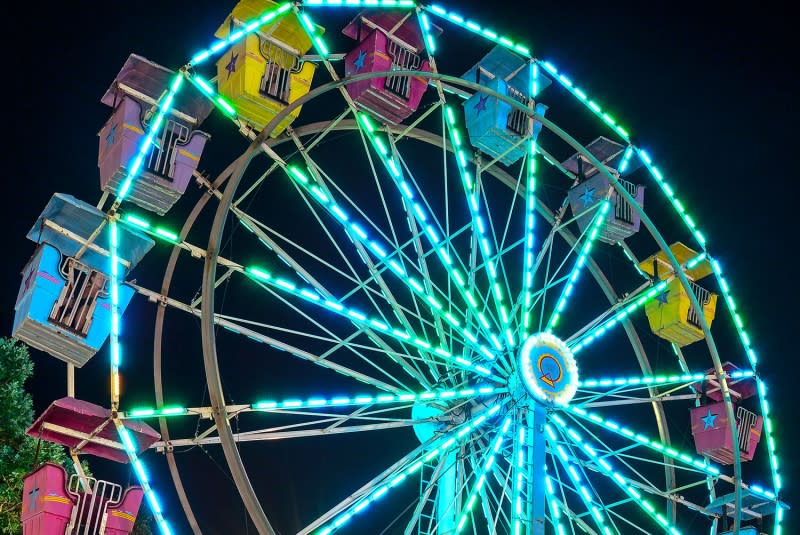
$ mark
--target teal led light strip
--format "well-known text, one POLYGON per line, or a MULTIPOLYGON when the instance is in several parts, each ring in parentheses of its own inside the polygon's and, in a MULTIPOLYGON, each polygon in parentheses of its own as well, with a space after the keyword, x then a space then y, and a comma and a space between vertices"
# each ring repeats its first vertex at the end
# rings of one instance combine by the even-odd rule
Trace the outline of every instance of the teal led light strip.
POLYGON ((704 251, 706 248, 706 238, 698 228, 692 216, 688 213, 682 203, 675 194, 674 190, 666 180, 658 168, 653 164, 652 160, 646 151, 638 148, 636 150, 640 159, 644 164, 650 174, 655 180, 670 202, 680 216, 704 251))
POLYGON ((387 8, 411 8, 416 6, 413 0, 304 0, 302 5, 310 7, 356 7, 387 8))
POLYGON ((572 94, 588 107, 592 112, 626 141, 630 143, 629 134, 626 129, 617 124, 616 120, 599 106, 595 101, 591 100, 583 90, 573 84, 572 80, 558 70, 551 62, 547 61, 535 60, 539 65, 552 74, 554 79, 556 80, 572 94))
POLYGON ((561 521, 562 514, 560 504, 556 496, 554 487, 550 476, 545 476, 546 492, 548 498, 547 502, 550 512, 550 520, 551 524, 556 530, 556 535, 566 535, 567 533, 561 521))
POLYGON ((330 50, 321 35, 317 34, 317 27, 306 12, 299 12, 298 16, 307 34, 312 41, 316 50, 322 58, 326 58, 330 55, 330 50))
POLYGON ((116 205, 124 200, 128 194, 135 178, 139 175, 146 155, 151 148, 163 124, 165 115, 170 111, 174 103, 175 96, 181 87, 183 82, 183 75, 180 71, 172 80, 169 91, 158 101, 156 113, 149 125, 147 134, 140 144, 138 152, 129 165, 127 174, 120 188, 117 193, 116 205))
POLYGON ((752 367, 755 368, 758 362, 756 354, 752 347, 750 338, 744 327, 743 321, 738 311, 738 308, 731 294, 729 285, 723 274, 721 266, 716 259, 712 259, 711 265, 731 314, 738 333, 745 350, 748 359, 752 367))
POLYGON ((190 66, 195 66, 204 62, 214 55, 223 51, 246 36, 256 31, 264 25, 276 19, 291 9, 293 3, 287 2, 274 9, 270 10, 263 13, 258 17, 246 22, 242 28, 232 31, 227 38, 215 41, 210 47, 194 55, 190 61, 190 66))
POLYGON ((624 153, 622 161, 620 165, 619 170, 620 174, 624 174, 630 164, 630 160, 634 152, 633 146, 629 145, 626 149, 624 153))
POLYGON ((610 207, 610 202, 605 199, 599 207, 599 212, 594 218, 593 224, 591 225, 589 234, 584 243, 582 249, 565 287, 549 320, 546 328, 546 332, 551 333, 558 323, 564 309, 572 292, 590 252, 593 244, 600 231, 610 207))
POLYGON ((449 12, 436 4, 424 7, 425 10, 468 30, 489 40, 504 47, 526 56, 530 56, 530 50, 525 46, 512 40, 505 36, 500 35, 488 28, 483 27, 471 20, 468 20, 453 12, 449 12))
POLYGON ((523 509, 522 498, 523 485, 527 485, 527 479, 528 475, 524 469, 525 459, 527 455, 525 448, 526 426, 521 412, 518 412, 516 426, 519 434, 516 450, 516 459, 511 458, 515 466, 515 477, 512 483, 513 487, 512 504, 512 519, 514 527, 513 535, 520 535, 521 533, 523 520, 529 520, 521 518, 523 509))
POLYGON ((557 453, 556 457, 560 460, 572 483, 575 491, 580 497, 583 502, 586 509, 592 516, 598 528, 606 535, 613 535, 613 532, 606 522, 606 519, 602 512, 605 508, 598 499, 596 505, 593 494, 585 484, 581 475, 582 469, 578 470, 563 446, 559 444, 555 433, 550 425, 546 423, 545 428, 548 438, 551 450, 557 453))
POLYGON ((424 39, 429 55, 433 55, 436 51, 436 43, 432 31, 430 20, 426 12, 419 10, 418 13, 424 39))
POLYGON ((412 333, 408 333, 385 323, 379 319, 370 318, 360 311, 346 307, 337 301, 325 298, 312 288, 299 288, 293 283, 283 278, 274 276, 263 268, 255 267, 249 267, 245 269, 245 273, 258 282, 299 298, 325 309, 332 311, 358 325, 374 329, 407 344, 444 359, 457 366, 477 373, 483 376, 498 379, 490 370, 480 364, 476 364, 460 356, 456 356, 441 346, 435 346, 412 333))
POLYGON ((500 410, 501 404, 496 404, 487 413, 476 418, 456 430, 451 431, 436 442, 435 447, 431 446, 431 451, 420 455, 413 464, 398 473, 388 483, 381 486, 353 504, 344 512, 340 514, 326 527, 318 531, 316 535, 328 535, 349 521, 354 516, 362 512, 373 503, 381 499, 385 494, 405 481, 409 475, 416 473, 424 464, 438 457, 440 458, 466 440, 467 435, 485 422, 489 417, 493 416, 500 410))
POLYGON ((469 399, 481 396, 494 395, 507 391, 505 389, 488 386, 477 386, 460 389, 428 391, 418 393, 380 394, 349 396, 340 396, 328 398, 320 397, 312 397, 304 400, 298 399, 288 399, 281 401, 261 401, 251 405, 252 409, 259 410, 290 409, 309 408, 396 403, 419 402, 437 402, 452 399, 469 399))
MULTIPOLYGON (((445 112, 448 134, 454 150, 471 217, 473 231, 477 231, 478 237, 479 249, 484 260, 484 266, 492 288, 496 307, 502 321, 509 347, 513 347, 515 343, 513 335, 508 326, 510 319, 504 300, 504 293, 498 281, 498 271, 489 234, 489 229, 480 207, 480 196, 473 177, 466 167, 468 161, 461 132, 457 127, 454 110, 451 106, 445 105, 445 112)), ((493 340, 496 348, 501 349, 499 341, 493 340)))
MULTIPOLYGON (((525 200, 524 243, 523 249, 524 259, 523 282, 523 303, 521 307, 523 339, 527 339, 530 326, 530 315, 533 304, 533 292, 532 294, 535 260, 534 256, 536 192, 537 152, 536 136, 532 136, 529 146, 527 166, 527 179, 525 200)), ((536 80, 538 67, 531 61, 530 66, 530 79, 531 86, 529 90, 531 99, 537 94, 536 80)))
POLYGON ((638 296, 635 296, 628 300, 629 304, 610 318, 582 336, 580 340, 570 347, 571 351, 576 354, 591 343, 605 334, 611 328, 618 323, 622 321, 631 313, 655 297, 660 292, 666 288, 668 284, 669 280, 663 280, 647 291, 638 296))
POLYGON ((566 434, 571 440, 588 454, 590 458, 594 460, 601 471, 607 476, 621 489, 637 503, 652 518, 673 535, 681 535, 680 531, 668 521, 666 517, 655 509, 655 508, 647 499, 643 498, 640 492, 629 484, 612 466, 606 459, 599 456, 595 448, 590 445, 589 441, 584 441, 578 432, 571 428, 557 415, 553 415, 551 418, 566 434))
POLYGON ((767 442, 770 459, 770 464, 772 472, 773 481, 776 494, 781 492, 783 485, 782 478, 780 474, 780 466, 778 457, 776 451, 775 443, 773 435, 773 426, 770 414, 770 406, 766 395, 767 389, 766 385, 761 379, 757 377, 757 385, 760 399, 760 403, 764 422, 764 426, 767 432, 767 442))
POLYGON ((189 81, 196 87, 219 109, 228 117, 234 120, 237 119, 238 113, 233 105, 229 102, 214 89, 211 84, 199 75, 192 73, 191 74, 187 73, 186 76, 189 81))
POLYGON ((603 427, 622 437, 645 446, 659 453, 698 469, 710 475, 715 476, 721 474, 720 469, 703 458, 688 454, 667 446, 640 433, 634 431, 611 420, 605 419, 595 413, 591 413, 579 407, 571 406, 566 409, 582 419, 593 423, 603 427))
MULTIPOLYGON (((445 312, 444 307, 438 298, 426 291, 422 283, 415 278, 410 276, 397 260, 391 258, 392 254, 386 251, 393 251, 388 245, 371 238, 364 226, 353 221, 353 217, 334 200, 330 197, 303 172, 297 166, 290 166, 286 171, 287 176, 309 193, 315 200, 319 204, 337 220, 352 239, 362 244, 373 255, 386 264, 391 272, 395 274, 408 288, 433 307, 434 313, 450 325, 482 354, 490 360, 495 358, 494 353, 487 347, 479 342, 478 335, 466 327, 449 311, 445 312)), ((456 269, 453 273, 464 280, 456 269)), ((449 255, 444 251, 446 258, 450 259, 449 255)))
POLYGON ((129 432, 118 419, 113 419, 123 445, 136 475, 136 479, 143 490, 162 535, 172 535, 172 530, 163 515, 161 504, 155 492, 151 486, 148 474, 142 462, 138 457, 136 448, 129 432))
MULTIPOLYGON (((590 379, 583 379, 578 382, 579 387, 582 388, 633 386, 646 385, 644 386, 692 382, 702 381, 714 376, 708 376, 703 373, 696 373, 694 374, 685 374, 679 375, 675 374, 665 375, 664 374, 643 376, 612 378, 590 379)), ((744 378, 744 375, 739 376, 744 378)))
MULTIPOLYGON (((377 130, 368 115, 358 112, 358 122, 364 132, 401 193, 404 201, 408 203, 415 219, 424 230, 424 234, 436 252, 437 256, 443 264, 450 278, 454 283, 472 311, 475 313, 484 329, 488 332, 491 340, 497 350, 503 349, 497 336, 493 331, 485 315, 479 308, 478 302, 473 294, 466 286, 466 280, 464 276, 454 265, 453 258, 442 245, 443 241, 438 232, 433 226, 434 222, 421 203, 417 202, 416 197, 408 181, 404 178, 398 161, 390 154, 386 144, 377 134, 377 130)), ((494 355, 487 350, 480 350, 487 358, 494 359, 494 355)))
POLYGON ((486 478, 494 466, 497 454, 501 448, 511 423, 511 418, 506 418, 501 430, 493 444, 486 454, 484 463, 476 483, 469 495, 460 515, 457 526, 456 531, 458 534, 464 529, 478 496, 486 482, 486 478))

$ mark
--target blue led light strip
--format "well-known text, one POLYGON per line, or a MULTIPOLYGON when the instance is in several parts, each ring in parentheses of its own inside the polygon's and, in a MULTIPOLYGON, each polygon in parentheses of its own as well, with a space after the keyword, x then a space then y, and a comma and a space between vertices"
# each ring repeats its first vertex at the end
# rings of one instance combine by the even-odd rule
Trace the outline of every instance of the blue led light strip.
POLYGON ((668 284, 668 279, 660 282, 645 292, 628 300, 628 304, 610 318, 583 335, 579 341, 569 346, 571 351, 576 354, 597 339, 604 335, 611 328, 618 323, 624 320, 627 316, 647 302, 651 300, 660 292, 666 288, 668 284))
POLYGON ((416 4, 411 0, 304 0, 303 5, 309 7, 359 7, 382 8, 396 9, 397 8, 413 8, 416 4))
POLYGON ((556 496, 554 487, 550 476, 545 476, 546 492, 548 498, 547 502, 550 512, 550 520, 551 524, 556 530, 556 535, 566 535, 567 533, 561 521, 561 506, 556 496))
MULTIPOLYGON (((675 374, 665 375, 667 374, 612 378, 590 379, 583 379, 578 382, 579 388, 586 388, 609 387, 613 388, 623 386, 641 386, 671 384, 702 381, 715 376, 702 373, 697 373, 693 374, 683 374, 679 375, 675 374)), ((739 376, 744 378, 744 375, 739 376)))
POLYGON ((605 111, 594 101, 589 98, 583 90, 573 84, 572 80, 559 71, 550 61, 543 61, 536 59, 537 63, 550 73, 552 74, 554 79, 556 80, 572 94, 588 107, 594 114, 610 127, 627 142, 630 143, 629 133, 621 126, 617 124, 616 120, 605 111))
POLYGON ((189 81, 196 87, 219 109, 227 116, 233 120, 236 120, 238 114, 234 106, 223 97, 217 93, 210 83, 200 76, 194 73, 187 73, 186 76, 189 81))
POLYGON ((157 102, 157 111, 149 125, 147 134, 140 144, 138 151, 132 162, 127 169, 127 174, 123 180, 121 186, 117 192, 116 207, 124 200, 128 194, 135 178, 139 175, 143 165, 145 157, 152 146, 164 122, 164 117, 171 109, 174 103, 175 96, 180 89, 182 85, 184 77, 182 72, 178 72, 172 80, 168 92, 157 102))
POLYGON ((318 53, 322 58, 326 58, 330 55, 330 50, 320 34, 317 33, 317 28, 309 15, 305 12, 300 12, 295 6, 295 10, 302 24, 302 25, 318 53))
POLYGON ((264 25, 273 21, 290 10, 292 6, 292 2, 286 2, 277 8, 265 12, 253 19, 244 23, 243 28, 232 31, 227 38, 215 41, 210 47, 194 55, 190 61, 189 66, 195 66, 203 63, 211 57, 227 49, 231 45, 237 42, 246 36, 258 30, 264 25))
POLYGON ((430 20, 427 14, 423 10, 418 10, 418 16, 427 50, 431 57, 436 51, 436 43, 432 31, 430 20))
MULTIPOLYGON (((330 197, 302 171, 297 166, 290 166, 285 171, 288 176, 305 190, 309 192, 314 199, 319 204, 337 220, 352 239, 364 245, 366 249, 380 261, 386 263, 390 271, 412 291, 433 307, 432 311, 451 326, 462 336, 480 353, 490 360, 495 358, 494 353, 485 345, 481 344, 476 333, 463 325, 461 320, 448 311, 446 313, 442 304, 435 296, 428 293, 420 281, 410 275, 387 251, 391 250, 388 245, 371 238, 364 226, 353 221, 353 217, 334 200, 330 197)), ((454 274, 464 280, 456 270, 454 274)), ((448 254, 444 251, 447 258, 452 260, 448 254)))
MULTIPOLYGON (((515 339, 508 325, 510 321, 508 310, 504 302, 504 293, 497 277, 498 272, 490 237, 490 230, 481 211, 480 198, 474 178, 466 167, 468 160, 461 133, 457 127, 454 110, 450 105, 446 105, 444 109, 449 137, 454 149, 457 164, 467 199, 467 203, 471 217, 473 232, 477 231, 478 236, 479 249, 484 260, 484 266, 489 279, 497 310, 505 330, 506 339, 510 348, 515 345, 515 339)), ((493 339, 496 348, 501 349, 499 341, 493 339)))
POLYGON ((682 462, 694 468, 701 470, 709 475, 716 476, 720 474, 720 469, 703 458, 687 454, 665 445, 642 434, 634 431, 625 426, 618 424, 614 421, 605 419, 595 413, 591 413, 577 406, 569 406, 566 410, 582 419, 593 423, 629 440, 647 447, 661 454, 682 462))
POLYGON ((640 492, 629 484, 612 466, 605 458, 598 455, 597 450, 581 437, 575 430, 571 428, 557 415, 554 415, 550 418, 565 432, 565 436, 569 437, 573 443, 583 450, 595 462, 602 473, 607 476, 652 518, 672 535, 681 535, 680 531, 668 521, 666 517, 656 510, 655 508, 647 499, 643 498, 640 492))
POLYGON ((137 450, 132 437, 129 432, 118 419, 113 419, 114 423, 116 427, 122 443, 130 461, 139 484, 142 488, 156 522, 162 534, 167 535, 171 535, 172 531, 168 523, 164 517, 160 502, 150 483, 148 474, 143 464, 137 454, 137 450))
POLYGON ((479 494, 486 482, 486 478, 494 466, 497 454, 501 448, 507 432, 511 423, 511 418, 506 418, 504 422, 501 430, 494 442, 487 451, 484 457, 484 462, 480 474, 474 487, 470 493, 464 506, 461 511, 456 530, 459 534, 464 528, 479 494))
POLYGON ((253 280, 299 298, 335 313, 358 325, 374 329, 400 341, 411 345, 430 354, 441 358, 458 367, 466 369, 484 376, 500 380, 500 378, 492 374, 490 370, 463 357, 454 355, 446 349, 440 346, 435 346, 412 333, 408 333, 385 323, 381 319, 370 318, 360 311, 346 307, 336 300, 328 299, 321 295, 313 288, 299 288, 293 283, 283 278, 274 276, 264 269, 257 267, 247 267, 244 272, 253 280))
POLYGON ((416 402, 439 402, 452 399, 469 399, 506 392, 506 389, 489 386, 472 386, 459 389, 431 391, 416 393, 409 393, 389 394, 383 393, 368 395, 346 396, 338 396, 329 398, 315 397, 304 399, 288 399, 281 401, 262 401, 252 404, 251 408, 255 410, 267 410, 313 408, 326 407, 416 402))
POLYGON ((595 498, 587 485, 582 481, 586 477, 582 469, 576 468, 575 464, 571 462, 571 456, 568 455, 564 447, 558 443, 557 436, 550 425, 546 423, 545 428, 547 439, 554 457, 559 459, 573 484, 574 490, 579 496, 601 532, 608 535, 612 535, 613 532, 606 522, 606 519, 602 512, 605 508, 597 499, 598 504, 595 504, 595 498))
MULTIPOLYGON (((479 303, 474 295, 466 286, 467 282, 465 277, 454 264, 454 260, 443 245, 443 241, 437 229, 432 225, 436 222, 427 212, 421 203, 417 202, 415 194, 408 181, 404 178, 399 162, 390 154, 385 142, 377 134, 377 130, 368 115, 358 112, 358 122, 360 130, 366 135, 405 201, 418 224, 424 229, 423 233, 433 248, 448 274, 469 307, 476 315, 497 350, 503 349, 497 336, 492 330, 486 315, 480 310, 479 303)), ((494 355, 483 345, 480 350, 489 360, 494 360, 494 355)))
MULTIPOLYGON (((528 337, 530 324, 530 315, 533 304, 533 296, 532 292, 535 260, 534 256, 536 191, 537 146, 535 136, 532 136, 529 146, 529 151, 527 165, 527 180, 525 200, 524 242, 523 249, 524 259, 523 282, 523 303, 521 307, 523 339, 528 337)), ((537 94, 536 80, 538 68, 535 63, 530 62, 530 99, 537 94)))
POLYGON ((407 479, 409 475, 416 473, 424 464, 436 458, 441 458, 449 451, 461 445, 470 433, 487 421, 489 417, 494 416, 500 409, 502 404, 495 404, 487 413, 476 418, 441 437, 429 450, 417 457, 411 465, 406 468, 391 475, 389 483, 383 484, 363 498, 353 503, 350 507, 340 514, 326 527, 318 531, 316 535, 328 535, 339 528, 368 507, 379 500, 391 490, 395 488, 407 479))
POLYGON ((674 208, 678 213, 704 251, 706 248, 706 238, 698 228, 693 218, 686 210, 682 203, 677 197, 673 189, 666 180, 658 168, 653 164, 652 160, 646 151, 636 147, 636 151, 640 159, 666 196, 674 208))
POLYGON ((574 288, 576 282, 580 276, 580 274, 590 252, 594 241, 598 235, 605 220, 606 215, 610 207, 610 202, 605 200, 598 206, 599 212, 594 218, 593 223, 590 228, 589 234, 584 243, 582 249, 565 287, 549 320, 546 328, 546 332, 551 333, 553 329, 558 323, 562 313, 574 288))
POLYGON ((449 12, 436 4, 424 7, 425 10, 453 23, 504 47, 528 57, 530 54, 530 49, 520 43, 516 43, 507 37, 498 34, 491 29, 482 27, 474 21, 466 19, 455 13, 449 12))

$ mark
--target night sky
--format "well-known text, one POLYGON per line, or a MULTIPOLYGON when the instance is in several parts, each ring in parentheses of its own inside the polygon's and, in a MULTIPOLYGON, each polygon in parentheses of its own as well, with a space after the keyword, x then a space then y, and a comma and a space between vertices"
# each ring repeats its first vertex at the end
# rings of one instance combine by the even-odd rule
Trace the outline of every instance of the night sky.
MULTIPOLYGON (((708 6, 701 2, 636 4, 570 3, 466 2, 457 6, 460 12, 528 43, 536 56, 551 60, 592 93, 634 136, 634 142, 650 151, 705 231, 711 253, 723 263, 762 364, 760 372, 769 386, 788 502, 800 505, 792 476, 797 472, 794 380, 800 371, 796 347, 798 289, 793 268, 797 261, 797 200, 800 195, 796 165, 796 57, 791 49, 792 18, 780 9, 762 4, 740 11, 731 4, 708 6)), ((193 2, 110 2, 102 4, 84 2, 56 3, 35 14, 35 33, 21 41, 6 67, 7 125, 5 226, 7 241, 1 291, 2 333, 10 333, 20 271, 34 249, 24 236, 53 192, 69 193, 94 205, 100 195, 97 165, 97 134, 111 111, 98 101, 131 51, 174 69, 205 44, 234 3, 200 0, 193 2)), ((259 467, 256 477, 277 501, 265 507, 285 533, 301 525, 308 500, 320 500, 310 510, 326 511, 325 494, 297 495, 293 483, 311 476, 317 461, 304 465, 286 447, 271 447, 249 456, 259 467)), ((152 404, 152 307, 140 299, 127 315, 125 395, 143 404, 152 404)), ((246 516, 224 474, 220 471, 190 493, 208 533, 245 532, 246 516)), ((37 413, 65 392, 64 364, 35 350, 36 371, 31 382, 37 413)), ((209 121, 214 130, 209 157, 200 166, 215 174, 246 147, 232 130, 225 136, 217 115, 209 121)), ((107 398, 107 353, 105 349, 77 375, 79 397, 101 403, 107 398)), ((186 373, 186 386, 176 403, 202 403, 201 355, 187 350, 165 373, 186 373)), ((155 485, 165 497, 167 515, 180 533, 187 530, 163 461, 151 453, 155 485)), ((168 254, 162 245, 156 245, 138 276, 155 288, 168 254)), ((177 229, 199 193, 191 184, 185 200, 166 217, 177 229)), ((208 453, 190 452, 204 471, 225 465, 220 452, 211 448, 208 453)), ((130 474, 124 469, 98 464, 100 470, 124 480, 130 474)), ((331 463, 337 454, 334 448, 316 451, 321 463, 331 463)), ((191 326, 180 334, 194 339, 187 347, 198 347, 199 331, 191 326)), ((226 384, 235 390, 238 377, 227 375, 226 384)), ((187 287, 200 283, 195 272, 187 287)), ((181 339, 173 337, 174 349, 181 348, 181 339)), ((329 481, 347 476, 330 472, 329 481)), ((329 25, 328 34, 338 34, 338 27, 329 25)), ((371 473, 386 466, 378 462, 371 473)))

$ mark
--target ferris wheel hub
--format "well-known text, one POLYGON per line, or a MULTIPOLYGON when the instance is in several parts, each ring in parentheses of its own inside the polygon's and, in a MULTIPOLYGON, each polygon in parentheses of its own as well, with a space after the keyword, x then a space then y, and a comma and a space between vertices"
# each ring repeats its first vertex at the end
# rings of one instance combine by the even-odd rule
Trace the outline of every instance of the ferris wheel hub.
POLYGON ((535 399, 551 404, 566 405, 573 399, 578 387, 578 370, 575 358, 572 352, 563 341, 550 333, 542 332, 530 336, 521 347, 518 357, 518 371, 519 379, 527 394, 535 399))

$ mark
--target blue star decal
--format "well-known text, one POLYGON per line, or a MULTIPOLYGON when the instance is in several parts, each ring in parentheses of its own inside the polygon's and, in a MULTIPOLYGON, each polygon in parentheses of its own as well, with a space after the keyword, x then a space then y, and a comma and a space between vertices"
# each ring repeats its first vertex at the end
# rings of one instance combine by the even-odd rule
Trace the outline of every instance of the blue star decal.
POLYGON ((105 139, 107 145, 112 145, 116 142, 115 141, 116 132, 118 125, 114 124, 111 128, 108 133, 105 139))
POLYGON ((364 50, 360 50, 357 58, 354 62, 354 66, 356 67, 356 72, 357 72, 364 68, 365 62, 367 55, 367 54, 364 50))
POLYGON ((488 95, 484 95, 479 97, 479 101, 475 104, 474 108, 477 112, 478 116, 482 110, 483 111, 487 109, 486 103, 489 97, 488 95))
POLYGON ((40 489, 37 487, 30 491, 28 495, 30 500, 29 509, 27 510, 31 511, 36 509, 36 503, 38 499, 39 491, 40 489))
POLYGON ((229 62, 226 66, 225 68, 228 73, 228 80, 232 74, 236 71, 236 63, 238 59, 238 54, 233 54, 232 52, 231 57, 231 58, 229 62))
POLYGON ((711 429, 715 429, 715 421, 719 414, 713 414, 709 408, 707 414, 707 415, 701 418, 704 423, 704 430, 711 429))
POLYGON ((590 188, 586 185, 584 185, 584 190, 579 197, 584 206, 588 206, 594 202, 594 196, 595 188, 590 188))
POLYGON ((656 296, 656 300, 662 305, 663 305, 667 304, 668 300, 668 296, 669 290, 665 290, 665 291, 661 293, 656 296))

